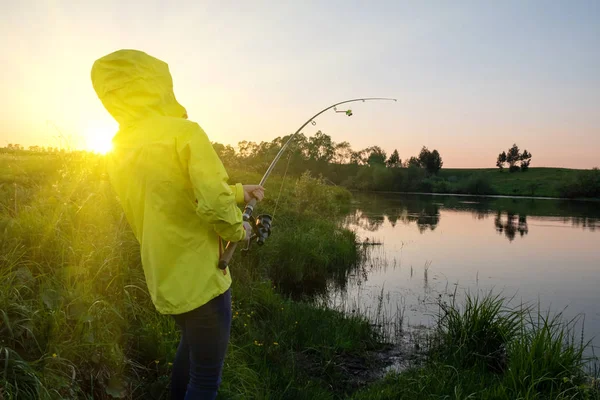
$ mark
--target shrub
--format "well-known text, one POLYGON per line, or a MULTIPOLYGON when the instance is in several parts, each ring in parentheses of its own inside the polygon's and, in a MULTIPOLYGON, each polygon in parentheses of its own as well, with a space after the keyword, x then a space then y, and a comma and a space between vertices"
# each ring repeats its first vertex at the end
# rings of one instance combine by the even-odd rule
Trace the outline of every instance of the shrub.
POLYGON ((434 182, 430 179, 425 179, 421 181, 419 185, 419 191, 423 192, 427 192, 429 193, 433 192, 434 182))
POLYGON ((559 183, 558 189, 561 196, 569 198, 583 197, 594 198, 600 198, 600 171, 597 167, 591 170, 578 172, 574 178, 559 183))
POLYGON ((459 182, 457 189, 458 193, 471 194, 481 195, 490 194, 494 194, 495 191, 490 182, 488 178, 483 174, 476 174, 471 176, 467 179, 459 182))
POLYGON ((434 183, 433 188, 433 192, 436 193, 451 193, 452 191, 452 187, 448 181, 442 180, 434 183))

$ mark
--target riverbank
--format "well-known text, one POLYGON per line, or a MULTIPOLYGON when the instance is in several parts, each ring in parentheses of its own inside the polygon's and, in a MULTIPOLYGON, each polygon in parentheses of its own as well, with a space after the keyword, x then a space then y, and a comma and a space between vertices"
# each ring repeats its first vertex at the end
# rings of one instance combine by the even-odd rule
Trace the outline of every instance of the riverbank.
MULTIPOLYGON (((167 399, 170 369, 180 335, 171 318, 156 313, 148 295, 139 258, 139 247, 127 225, 108 182, 102 157, 78 154, 44 158, 0 160, 3 164, 0 186, 0 340, 0 393, 4 399, 31 399, 94 398, 167 399)), ((349 206, 351 196, 345 189, 329 186, 307 175, 297 179, 287 178, 278 202, 281 179, 275 177, 267 186, 268 200, 260 204, 260 212, 274 213, 273 233, 264 247, 254 248, 245 259, 237 254, 232 266, 234 316, 220 399, 293 399, 394 398, 406 386, 415 391, 421 384, 449 395, 472 388, 454 380, 439 388, 434 382, 447 379, 445 374, 465 356, 460 354, 440 353, 438 343, 451 352, 465 347, 455 338, 473 338, 473 349, 480 349, 480 333, 495 328, 501 316, 491 307, 483 324, 462 323, 466 326, 477 325, 483 329, 430 337, 420 344, 427 363, 413 365, 413 369, 371 385, 384 364, 390 347, 382 331, 364 316, 337 312, 311 301, 311 295, 325 293, 329 285, 344 285, 349 274, 363 261, 365 247, 356 245, 355 233, 340 228, 336 220, 349 206)), ((565 349, 575 355, 569 359, 557 358, 552 370, 544 367, 537 371, 553 383, 543 387, 527 386, 528 372, 524 370, 514 377, 523 382, 523 388, 512 389, 505 380, 493 387, 505 388, 505 398, 537 389, 546 394, 568 389, 570 394, 592 393, 592 382, 581 372, 576 344, 565 349)), ((538 354, 501 335, 501 343, 532 357, 538 354)), ((232 170, 232 181, 256 182, 255 176, 232 170)), ((476 380, 478 366, 460 367, 476 380)), ((528 342, 537 336, 526 333, 512 337, 528 342)), ((460 304, 448 308, 448 314, 459 315, 460 304)), ((548 341, 555 348, 563 348, 555 341, 548 341)))
POLYGON ((481 297, 468 296, 463 304, 441 303, 435 329, 426 343, 426 356, 421 364, 401 373, 390 374, 384 379, 356 393, 351 399, 358 400, 428 399, 436 398, 479 399, 555 399, 600 399, 600 382, 597 368, 590 371, 583 353, 585 345, 578 337, 578 332, 573 329, 574 321, 563 322, 560 315, 541 314, 534 308, 507 308, 505 299, 490 293, 481 297))
POLYGON ((511 173, 507 170, 489 169, 442 169, 435 175, 427 175, 423 169, 417 167, 403 168, 386 168, 382 166, 345 166, 331 166, 326 175, 333 182, 353 190, 378 192, 383 191, 402 193, 426 193, 468 195, 494 195, 545 198, 567 198, 571 199, 590 198, 600 199, 600 170, 578 170, 562 168, 531 168, 524 172, 519 171, 511 173), (349 174, 353 176, 340 179, 349 174))
MULTIPOLYGON (((139 246, 129 228, 108 182, 102 157, 83 154, 67 154, 54 157, 4 159, 0 188, 0 366, 0 393, 3 399, 122 398, 167 399, 170 370, 180 335, 171 318, 157 313, 149 298, 139 257, 139 246)), ((334 399, 349 393, 366 382, 351 372, 366 368, 376 370, 377 351, 384 348, 379 334, 365 317, 347 316, 321 306, 288 298, 291 287, 297 297, 324 290, 325 283, 336 277, 342 281, 346 272, 360 262, 361 255, 353 233, 340 228, 334 219, 348 204, 351 195, 343 189, 327 186, 307 176, 289 182, 288 191, 281 196, 276 211, 274 196, 261 204, 261 212, 275 212, 274 233, 265 246, 254 248, 245 259, 237 253, 231 268, 233 279, 233 320, 231 342, 226 361, 221 397, 250 399, 305 398, 334 399), (328 215, 326 221, 320 217, 321 212, 328 215)), ((274 192, 280 180, 275 178, 267 190, 274 192)))
MULTIPOLYGON (((461 183, 467 188, 471 187, 472 191, 478 191, 477 180, 481 182, 487 182, 492 190, 487 193, 472 193, 476 194, 486 194, 495 195, 558 198, 584 197, 569 191, 569 186, 577 182, 581 175, 594 172, 590 170, 580 170, 564 168, 550 168, 540 167, 531 168, 524 172, 515 172, 511 173, 507 170, 500 171, 496 169, 441 169, 438 176, 450 183, 450 188, 456 187, 460 188, 461 183)), ((459 189, 454 192, 461 193, 459 189)))

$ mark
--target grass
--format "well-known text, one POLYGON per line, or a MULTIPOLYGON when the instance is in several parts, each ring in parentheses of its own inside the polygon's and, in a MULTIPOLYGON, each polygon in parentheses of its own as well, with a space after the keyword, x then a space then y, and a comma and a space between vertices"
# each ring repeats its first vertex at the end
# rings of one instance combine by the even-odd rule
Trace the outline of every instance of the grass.
MULTIPOLYGON (((139 247, 127 225, 106 176, 103 157, 75 153, 31 159, 3 154, 0 161, 11 172, 2 176, 6 191, 2 193, 0 219, 0 381, 3 399, 119 398, 144 399, 166 399, 170 370, 179 337, 172 319, 155 311, 147 292, 139 257, 139 247)), ((274 197, 261 204, 261 212, 275 212, 274 233, 265 246, 252 252, 243 260, 238 254, 232 267, 235 315, 230 349, 220 398, 270 399, 281 398, 338 398, 354 387, 346 371, 350 363, 369 365, 368 351, 379 348, 378 334, 364 317, 353 317, 305 302, 294 302, 286 296, 289 289, 304 293, 356 265, 360 256, 353 233, 338 228, 333 218, 342 211, 351 196, 343 189, 324 186, 320 180, 306 176, 285 181, 286 188, 275 211, 274 197), (328 220, 323 220, 317 213, 327 212, 328 220)), ((266 186, 269 193, 277 193, 282 179, 275 179, 266 186)))
POLYGON ((461 169, 443 168, 436 175, 428 176, 425 170, 417 167, 395 168, 343 165, 334 166, 330 165, 329 178, 351 190, 420 193, 434 193, 488 195, 577 198, 600 198, 600 173, 597 169, 591 170, 579 170, 563 168, 531 168, 524 172, 518 171, 512 173, 507 170, 491 169, 461 169), (342 171, 338 174, 334 173, 336 168, 342 171))
MULTIPOLYGON (((425 344, 426 359, 409 370, 364 387, 365 379, 355 378, 380 366, 374 354, 383 348, 384 333, 363 316, 344 314, 307 300, 306 295, 322 291, 329 282, 343 284, 349 271, 360 265, 363 255, 353 233, 339 228, 335 216, 342 215, 351 197, 344 189, 324 185, 322 181, 307 175, 294 179, 275 178, 267 184, 268 198, 258 211, 275 213, 273 233, 266 245, 243 258, 237 255, 232 266, 234 319, 220 399, 389 399, 472 398, 493 399, 600 398, 583 367, 582 346, 569 323, 528 310, 509 310, 501 297, 467 298, 465 304, 441 304, 437 329, 425 344), (281 184, 285 185, 278 205, 276 201, 281 184)), ((107 180, 102 157, 73 153, 31 158, 1 154, 0 223, 0 399, 166 399, 170 371, 179 336, 173 320, 156 312, 148 296, 139 257, 139 246, 128 227, 107 180)), ((256 175, 232 171, 232 180, 257 181, 256 175)))
MULTIPOLYGON (((238 349, 242 354, 236 359, 229 360, 233 364, 243 360, 261 378, 262 394, 256 398, 274 399, 297 398, 337 398, 351 389, 352 383, 345 371, 349 360, 358 360, 368 365, 370 360, 365 355, 367 351, 376 349, 380 346, 369 323, 360 317, 346 317, 342 314, 325 308, 317 307, 301 302, 288 301, 282 302, 280 297, 271 290, 270 283, 266 283, 262 286, 250 288, 251 293, 246 293, 244 289, 235 287, 237 295, 248 300, 248 302, 235 301, 233 332, 234 330, 234 345, 244 343, 238 349)), ((233 372, 229 370, 226 374, 223 392, 225 398, 239 394, 239 387, 234 377, 227 381, 227 374, 233 372)), ((250 393, 243 393, 245 399, 250 393)))
POLYGON ((497 295, 482 298, 467 296, 462 310, 455 304, 440 304, 441 314, 438 319, 437 346, 435 350, 437 356, 451 361, 453 365, 458 365, 462 368, 469 368, 480 365, 491 371, 503 371, 506 367, 506 345, 513 340, 518 329, 521 315, 517 312, 504 308, 504 299, 497 295))
POLYGON ((528 399, 600 399, 600 390, 597 371, 593 373, 586 372, 586 360, 582 354, 586 344, 576 340, 575 320, 563 321, 560 314, 552 317, 530 307, 508 308, 509 299, 489 293, 482 296, 467 295, 464 304, 440 304, 436 328, 427 341, 427 356, 423 363, 401 374, 390 374, 383 380, 353 395, 353 400, 422 399, 528 399))
MULTIPOLYGON (((509 173, 508 170, 501 171, 497 169, 448 169, 444 168, 439 173, 440 177, 450 182, 452 189, 458 188, 474 176, 478 176, 483 182, 487 182, 491 189, 486 191, 488 193, 466 192, 477 194, 494 194, 514 196, 562 197, 561 187, 562 183, 572 179, 582 170, 578 170, 563 168, 531 168, 525 172, 519 172, 509 173)), ((465 191, 455 190, 452 192, 465 193, 465 191)))

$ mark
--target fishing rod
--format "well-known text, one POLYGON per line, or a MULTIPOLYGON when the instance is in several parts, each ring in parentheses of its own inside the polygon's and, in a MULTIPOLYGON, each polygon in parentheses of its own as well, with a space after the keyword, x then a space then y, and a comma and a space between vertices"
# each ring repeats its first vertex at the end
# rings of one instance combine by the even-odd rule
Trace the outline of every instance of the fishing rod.
MULTIPOLYGON (((333 109, 337 113, 344 113, 348 116, 353 116, 352 109, 338 111, 336 107, 345 104, 354 102, 379 101, 397 101, 397 99, 391 98, 374 97, 372 98, 363 98, 347 100, 331 105, 320 111, 310 118, 293 133, 279 151, 260 181, 259 185, 263 186, 277 163, 295 136, 305 127, 310 123, 316 125, 315 119, 328 110, 333 109)), ((256 239, 258 245, 263 245, 266 239, 270 236, 271 228, 272 216, 266 214, 258 215, 255 225, 253 225, 253 234, 249 240, 256 239)), ((229 264, 236 249, 238 242, 228 242, 228 243, 219 261, 218 265, 221 270, 225 270, 229 264)), ((252 198, 246 205, 243 212, 243 220, 249 222, 257 202, 256 198, 252 198)))

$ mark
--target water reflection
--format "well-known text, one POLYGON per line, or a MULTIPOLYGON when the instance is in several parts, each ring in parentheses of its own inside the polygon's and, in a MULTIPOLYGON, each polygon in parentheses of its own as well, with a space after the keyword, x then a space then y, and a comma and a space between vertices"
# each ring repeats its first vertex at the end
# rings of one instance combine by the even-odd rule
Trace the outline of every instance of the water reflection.
POLYGON ((371 214, 359 213, 361 215, 357 215, 357 221, 363 229, 367 230, 371 232, 377 231, 385 221, 384 215, 371 214))
POLYGON ((384 195, 376 197, 356 194, 361 207, 348 217, 348 223, 362 228, 370 232, 377 232, 387 219, 393 228, 397 223, 410 224, 415 224, 421 234, 435 230, 439 224, 441 216, 440 210, 449 210, 463 212, 469 212, 476 220, 482 220, 493 217, 493 226, 498 233, 502 234, 511 242, 518 237, 525 237, 529 232, 528 217, 542 217, 546 220, 555 219, 561 222, 586 230, 594 231, 600 227, 600 205, 596 202, 583 202, 537 199, 503 198, 474 198, 466 197, 422 195, 404 196, 384 195))
MULTIPOLYGON (((590 230, 591 231, 595 231, 597 227, 600 227, 599 219, 595 218, 581 217, 571 217, 570 219, 572 226, 579 227, 590 230)), ((564 218, 562 222, 568 222, 569 218, 564 218)), ((600 207, 600 203, 598 206, 600 207)))
POLYGON ((539 305, 540 310, 564 311, 567 319, 585 315, 585 326, 581 326, 581 338, 594 339, 596 346, 600 345, 599 280, 600 254, 597 250, 600 224, 600 203, 535 199, 461 197, 422 195, 356 195, 356 210, 347 218, 348 225, 365 244, 361 248, 370 249, 362 265, 348 275, 348 281, 329 285, 328 291, 333 301, 361 311, 374 321, 378 321, 383 297, 383 308, 392 321, 398 314, 396 304, 406 305, 401 314, 406 326, 431 326, 438 300, 460 299, 467 292, 492 291, 514 299, 515 304, 539 305), (373 240, 382 245, 373 247, 373 240))
POLYGON ((515 238, 518 232, 521 238, 528 233, 527 216, 525 215, 517 215, 510 212, 507 212, 505 220, 503 217, 503 213, 500 211, 498 211, 494 220, 494 224, 497 232, 501 234, 504 233, 508 240, 512 242, 515 238))
POLYGON ((371 232, 375 232, 382 226, 386 219, 394 228, 399 221, 405 224, 415 223, 422 234, 426 231, 434 231, 439 223, 440 219, 440 207, 438 204, 429 202, 408 202, 402 204, 398 207, 392 207, 381 210, 381 209, 376 212, 372 209, 360 207, 361 209, 348 216, 347 222, 353 225, 361 226, 361 228, 371 232))

